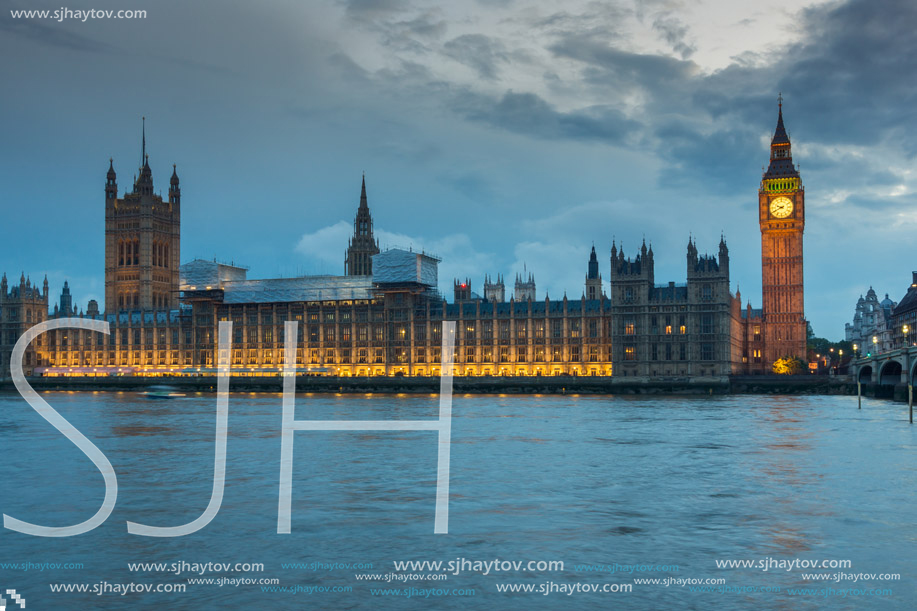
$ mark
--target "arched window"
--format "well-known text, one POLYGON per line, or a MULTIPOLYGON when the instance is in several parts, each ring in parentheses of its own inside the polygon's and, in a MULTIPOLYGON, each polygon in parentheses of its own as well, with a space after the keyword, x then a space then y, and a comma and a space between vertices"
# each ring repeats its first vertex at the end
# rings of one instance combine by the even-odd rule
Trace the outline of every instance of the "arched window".
POLYGON ((123 240, 119 240, 118 245, 118 265, 123 267, 124 263, 124 245, 123 240))
POLYGON ((135 238, 133 245, 133 265, 139 265, 139 239, 135 238))

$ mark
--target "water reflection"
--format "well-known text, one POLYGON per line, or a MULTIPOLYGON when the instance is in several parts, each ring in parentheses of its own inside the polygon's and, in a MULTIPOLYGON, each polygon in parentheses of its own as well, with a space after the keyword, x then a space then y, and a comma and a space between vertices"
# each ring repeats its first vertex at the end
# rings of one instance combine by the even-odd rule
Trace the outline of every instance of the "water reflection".
MULTIPOLYGON (((281 406, 279 394, 233 394, 230 400, 226 490, 221 511, 208 527, 192 536, 164 541, 127 535, 125 520, 166 527, 196 519, 208 502, 213 473, 215 395, 205 394, 156 403, 132 393, 47 393, 47 400, 104 451, 119 474, 119 502, 109 522, 88 535, 65 541, 32 538, 0 530, 4 560, 81 561, 89 567, 80 576, 54 575, 62 580, 171 582, 160 575, 129 573, 126 563, 187 560, 263 562, 284 584, 348 585, 354 592, 292 605, 247 586, 231 590, 199 586, 181 598, 151 595, 131 600, 72 598, 67 602, 89 608, 208 608, 216 604, 270 608, 400 608, 397 602, 369 597, 369 585, 355 581, 352 571, 318 574, 279 568, 285 562, 369 562, 389 573, 394 559, 558 559, 568 564, 564 573, 517 576, 468 574, 450 578, 449 586, 477 589, 477 608, 553 609, 571 602, 542 596, 508 598, 496 592, 495 584, 525 580, 565 582, 629 582, 633 576, 575 573, 574 563, 679 564, 678 577, 725 577, 730 585, 806 586, 799 572, 716 569, 716 558, 851 558, 856 572, 902 572, 892 601, 856 599, 857 608, 902 608, 913 596, 913 572, 900 559, 913 558, 914 520, 902 508, 913 506, 916 477, 913 429, 903 426, 897 405, 868 401, 860 412, 848 397, 643 397, 465 396, 454 399, 450 535, 432 536, 436 464, 436 436, 428 432, 296 432, 294 446, 293 534, 276 535, 281 406)), ((6 451, 0 493, 3 513, 50 525, 76 523, 94 512, 104 492, 101 477, 85 457, 14 395, 0 395, 0 438, 6 451)), ((345 395, 298 395, 297 419, 434 419, 438 411, 437 396, 345 395)), ((818 608, 826 602, 776 596, 691 594, 686 588, 645 586, 614 599, 617 605, 638 609, 677 608, 818 608)), ((33 595, 33 608, 61 608, 48 591, 47 573, 0 573, 33 595)), ((581 608, 604 608, 608 599, 589 595, 574 601, 581 608)), ((465 600, 441 598, 432 606, 449 609, 469 608, 465 600)))

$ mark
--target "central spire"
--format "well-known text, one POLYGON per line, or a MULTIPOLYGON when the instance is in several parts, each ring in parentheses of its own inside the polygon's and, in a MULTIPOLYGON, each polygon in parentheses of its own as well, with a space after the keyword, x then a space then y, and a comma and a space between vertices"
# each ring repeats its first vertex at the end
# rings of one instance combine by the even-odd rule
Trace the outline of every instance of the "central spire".
POLYGON ((354 223, 354 233, 349 242, 345 257, 345 275, 372 275, 372 256, 380 252, 378 243, 373 234, 373 221, 368 206, 364 172, 362 179, 360 201, 354 223))
POLYGON ((142 146, 141 163, 141 167, 143 167, 146 161, 147 157, 145 151, 145 115, 142 118, 142 146))

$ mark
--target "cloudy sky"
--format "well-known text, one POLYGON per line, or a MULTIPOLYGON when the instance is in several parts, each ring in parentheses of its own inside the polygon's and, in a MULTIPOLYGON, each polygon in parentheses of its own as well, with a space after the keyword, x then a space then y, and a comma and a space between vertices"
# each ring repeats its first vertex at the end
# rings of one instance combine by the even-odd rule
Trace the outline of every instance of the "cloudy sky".
POLYGON ((911 1, 749 2, 465 0, 453 3, 394 0, 235 2, 70 1, 68 9, 145 9, 147 19, 40 20, 11 18, 11 9, 61 7, 59 0, 0 0, 2 232, 0 266, 11 277, 49 275, 53 295, 68 278, 78 304, 103 297, 104 175, 113 156, 120 190, 129 189, 140 160, 140 117, 147 116, 147 146, 156 188, 166 192, 172 163, 177 163, 183 191, 182 259, 204 257, 246 264, 252 277, 342 272, 344 251, 358 202, 361 173, 365 172, 370 204, 381 243, 427 249, 441 256, 441 288, 451 290, 452 277, 470 277, 478 293, 485 273, 513 276, 525 266, 536 276, 539 297, 581 296, 590 246, 595 243, 607 282, 612 239, 633 256, 644 237, 655 248, 657 282, 684 282, 687 236, 696 235, 700 251, 714 252, 722 231, 731 249, 732 288, 757 307, 762 302, 757 191, 782 91, 786 122, 806 189, 806 312, 818 335, 840 339, 858 296, 871 285, 898 300, 906 290, 915 261, 917 117, 917 5, 911 1))

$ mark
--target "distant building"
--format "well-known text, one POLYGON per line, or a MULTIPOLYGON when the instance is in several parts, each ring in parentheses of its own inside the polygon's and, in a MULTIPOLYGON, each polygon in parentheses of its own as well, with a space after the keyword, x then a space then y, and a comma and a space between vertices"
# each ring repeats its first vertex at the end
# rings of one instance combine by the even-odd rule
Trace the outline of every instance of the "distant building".
POLYGON ((68 281, 65 281, 59 300, 59 305, 55 309, 55 314, 61 316, 70 316, 75 313, 73 307, 68 281))
POLYGON ((890 330, 892 313, 897 304, 890 299, 888 293, 880 303, 874 290, 871 286, 866 294, 865 298, 861 295, 856 305, 853 322, 845 324, 845 339, 849 342, 856 344, 862 353, 867 353, 877 349, 881 352, 889 348, 891 343, 891 334, 890 330), (874 337, 879 341, 873 342, 874 337))
POLYGON ((890 318, 889 325, 892 337, 891 343, 893 348, 917 345, 917 271, 913 271, 912 276, 912 282, 900 302, 894 305, 890 318))
POLYGON ((484 286, 484 299, 491 302, 505 302, 505 285, 502 274, 498 274, 494 282, 489 275, 485 275, 484 286))
POLYGON ((598 299, 604 296, 602 278, 599 269, 599 264, 594 245, 593 245, 587 267, 587 273, 585 283, 585 288, 584 295, 585 299, 592 300, 598 299))
MULTIPOLYGON (((0 377, 10 376, 10 359, 13 348, 20 337, 32 326, 48 319, 48 282, 46 276, 41 290, 36 286, 32 286, 30 280, 22 274, 18 286, 8 286, 7 275, 3 274, 0 284, 0 373, 0 377)), ((41 363, 42 356, 46 351, 46 338, 38 337, 26 349, 23 362, 23 369, 26 375, 32 375, 33 369, 41 363)))
POLYGON ((527 301, 536 299, 536 286, 534 274, 526 270, 521 274, 517 273, 515 280, 514 293, 513 297, 515 301, 527 301))
POLYGON ((372 276, 372 257, 380 252, 378 243, 373 234, 373 221, 368 206, 364 176, 362 182, 359 205, 354 222, 354 234, 349 241, 345 256, 345 276, 372 276))

